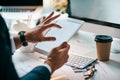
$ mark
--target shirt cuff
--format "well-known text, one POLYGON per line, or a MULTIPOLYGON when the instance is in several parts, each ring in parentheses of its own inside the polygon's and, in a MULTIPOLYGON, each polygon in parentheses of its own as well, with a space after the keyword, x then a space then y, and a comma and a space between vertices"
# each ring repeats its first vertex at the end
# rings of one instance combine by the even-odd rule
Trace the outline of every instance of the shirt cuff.
POLYGON ((51 67, 47 64, 46 63, 42 66, 44 66, 48 69, 50 73, 52 72, 51 67))
POLYGON ((16 49, 15 43, 13 37, 14 36, 10 36, 11 43, 12 49, 13 54, 14 53, 16 49))

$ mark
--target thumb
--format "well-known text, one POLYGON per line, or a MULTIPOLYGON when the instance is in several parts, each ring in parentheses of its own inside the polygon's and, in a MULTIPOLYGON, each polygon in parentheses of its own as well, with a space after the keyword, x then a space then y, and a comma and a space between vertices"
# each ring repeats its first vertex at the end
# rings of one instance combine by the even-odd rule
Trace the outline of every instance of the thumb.
POLYGON ((67 42, 66 41, 64 42, 59 46, 58 45, 58 49, 61 49, 66 47, 67 46, 67 42))
POLYGON ((44 41, 55 41, 57 39, 54 37, 46 37, 45 36, 44 41))

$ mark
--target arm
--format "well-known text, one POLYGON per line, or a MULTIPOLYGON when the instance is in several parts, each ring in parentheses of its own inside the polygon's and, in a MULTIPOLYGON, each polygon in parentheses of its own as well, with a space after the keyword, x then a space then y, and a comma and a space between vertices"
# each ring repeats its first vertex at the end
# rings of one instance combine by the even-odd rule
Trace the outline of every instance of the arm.
POLYGON ((53 48, 51 52, 50 52, 46 61, 44 62, 47 64, 51 67, 51 72, 52 70, 51 74, 52 73, 57 69, 61 67, 63 65, 65 64, 63 63, 66 63, 68 59, 69 55, 68 57, 68 52, 70 48, 70 46, 67 42, 63 42, 60 46, 53 48))
POLYGON ((16 49, 20 48, 22 46, 19 35, 18 35, 13 38, 13 39, 15 43, 16 49))
POLYGON ((11 46, 8 30, 5 22, 1 16, 0 14, 0 80, 18 80, 18 76, 15 70, 12 60, 12 55, 11 46))
MULTIPOLYGON (((27 80, 25 79, 30 80, 48 80, 50 79, 50 75, 57 69, 61 67, 66 61, 67 63, 68 55, 68 51, 70 46, 66 43, 68 42, 63 42, 60 46, 56 47, 51 51, 49 57, 48 55, 48 59, 45 61, 46 62, 44 63, 49 65, 51 69, 51 74, 48 69, 49 68, 47 68, 44 66, 40 66, 35 68, 30 72, 20 79, 27 80), (47 74, 47 78, 46 76, 47 74)), ((39 25, 30 31, 28 31, 24 34, 27 42, 31 42, 34 43, 44 41, 53 41, 57 39, 55 37, 47 36, 48 37, 44 36, 43 32, 44 33, 48 28, 56 27, 54 28, 60 28, 62 27, 58 25, 53 23, 50 24, 50 22, 54 20, 55 19, 61 15, 57 15, 53 17, 52 18, 53 14, 52 12, 47 18, 45 17, 43 17, 39 25)), ((14 37, 15 43, 17 48, 19 48, 21 45, 22 47, 21 42, 19 36, 15 36, 17 37, 14 37)))
POLYGON ((35 68, 30 72, 21 78, 21 80, 50 80, 50 76, 51 74, 48 69, 44 66, 39 66, 35 68))
POLYGON ((67 42, 63 42, 60 46, 53 48, 51 52, 50 52, 46 61, 45 60, 45 64, 48 64, 49 65, 51 69, 51 74, 47 67, 43 66, 39 66, 35 68, 30 72, 21 78, 23 80, 50 80, 50 77, 53 72, 62 66, 67 62, 69 55, 68 57, 68 53, 70 46, 71 45, 67 44, 67 42))
MULTIPOLYGON (((50 35, 50 37, 46 37, 44 36, 44 32, 48 29, 53 27, 60 28, 62 27, 58 25, 53 23, 49 23, 51 22, 55 19, 59 17, 60 15, 59 14, 55 16, 52 15, 55 13, 52 12, 48 17, 44 17, 40 19, 39 24, 34 28, 29 31, 28 31, 24 34, 25 36, 26 41, 31 43, 35 43, 43 41, 53 41, 57 39, 55 37, 51 37, 50 35)), ((21 41, 19 35, 18 35, 13 38, 15 43, 16 49, 20 48, 22 46, 21 41)))

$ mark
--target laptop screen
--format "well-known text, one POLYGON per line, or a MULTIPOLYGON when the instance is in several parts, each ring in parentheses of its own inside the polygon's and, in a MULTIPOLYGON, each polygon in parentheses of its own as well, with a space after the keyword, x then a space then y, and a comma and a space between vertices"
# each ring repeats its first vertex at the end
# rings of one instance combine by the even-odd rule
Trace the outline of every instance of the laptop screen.
POLYGON ((85 21, 99 24, 104 25, 106 25, 112 27, 119 28, 120 30, 120 8, 119 10, 120 6, 120 0, 68 0, 69 2, 69 9, 68 7, 69 13, 69 17, 71 17, 81 19, 85 21))
POLYGON ((43 5, 43 0, 0 0, 0 6, 30 6, 43 5))

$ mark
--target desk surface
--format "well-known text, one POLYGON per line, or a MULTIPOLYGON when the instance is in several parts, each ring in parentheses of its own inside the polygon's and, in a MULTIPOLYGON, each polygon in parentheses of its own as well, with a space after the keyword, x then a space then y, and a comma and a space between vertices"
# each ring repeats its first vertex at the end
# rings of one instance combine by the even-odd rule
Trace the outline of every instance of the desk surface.
MULTIPOLYGON (((97 70, 95 73, 95 74, 92 79, 93 80, 120 80, 120 73, 119 75, 120 69, 119 70, 120 66, 120 53, 116 53, 116 54, 111 52, 110 56, 110 60, 106 62, 99 62, 98 60, 98 62, 95 66, 97 70)), ((96 58, 96 52, 95 43, 93 39, 95 38, 88 36, 90 37, 86 36, 88 37, 84 36, 89 34, 81 30, 79 30, 73 37, 69 42, 69 43, 71 47, 69 53, 70 54, 76 54, 80 55, 87 56, 91 57, 96 58)), ((35 52, 36 53, 27 52, 29 53, 25 52, 21 52, 24 50, 22 48, 18 50, 16 50, 14 57, 13 55, 13 60, 15 64, 16 68, 18 72, 19 76, 22 76, 28 72, 36 66, 38 65, 42 65, 44 61, 44 60, 38 57, 42 56, 40 54, 35 52)), ((81 73, 74 73, 74 72, 71 67, 65 65, 59 69, 55 72, 54 73, 52 76, 52 77, 63 76, 64 76, 64 79, 61 80, 84 80, 83 74, 81 73)), ((91 34, 89 35, 93 35, 95 34, 91 34)))

